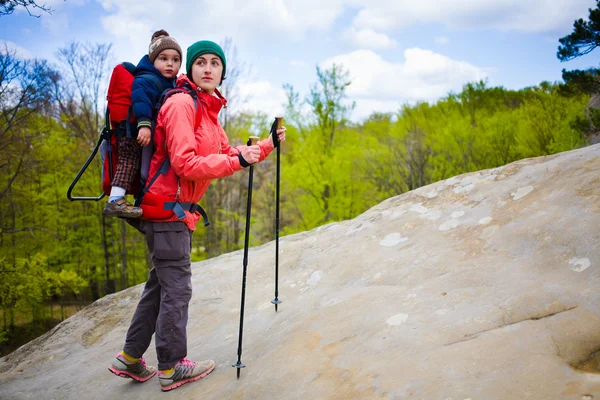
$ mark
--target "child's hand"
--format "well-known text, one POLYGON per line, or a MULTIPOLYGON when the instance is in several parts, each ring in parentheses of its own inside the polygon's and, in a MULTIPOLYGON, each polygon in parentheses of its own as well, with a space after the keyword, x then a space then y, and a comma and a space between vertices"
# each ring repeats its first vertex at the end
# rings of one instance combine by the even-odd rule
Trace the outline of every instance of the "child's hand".
POLYGON ((149 144, 150 143, 151 135, 151 129, 148 127, 142 127, 138 130, 138 134, 137 141, 141 146, 145 146, 149 144))

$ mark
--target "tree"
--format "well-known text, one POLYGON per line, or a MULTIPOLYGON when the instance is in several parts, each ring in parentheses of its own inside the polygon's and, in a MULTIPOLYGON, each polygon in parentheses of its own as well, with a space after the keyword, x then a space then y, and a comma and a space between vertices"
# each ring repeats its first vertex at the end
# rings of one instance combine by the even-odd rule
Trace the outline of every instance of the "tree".
POLYGON ((248 96, 240 94, 239 85, 241 80, 248 78, 251 72, 251 65, 240 60, 238 55, 237 48, 234 44, 231 37, 226 37, 223 42, 223 49, 227 62, 226 78, 218 89, 228 101, 228 108, 223 109, 219 116, 220 122, 225 131, 229 133, 229 123, 231 118, 236 112, 229 112, 229 106, 232 110, 239 109, 241 105, 248 101, 248 96))
POLYGON ((61 90, 56 94, 61 113, 66 117, 66 121, 69 127, 74 134, 88 141, 91 146, 96 142, 102 121, 99 118, 100 102, 103 97, 100 92, 101 86, 108 80, 109 68, 112 63, 112 44, 99 44, 73 42, 67 46, 59 49, 56 54, 59 60, 65 68, 63 75, 63 84, 56 88, 61 90))
MULTIPOLYGON (((572 33, 564 37, 559 39, 560 44, 557 54, 558 59, 563 62, 569 61, 592 52, 596 47, 600 46, 600 0, 596 0, 596 9, 589 9, 589 20, 578 19, 574 23, 574 29, 572 33)), ((568 71, 563 68, 562 75, 567 87, 567 91, 571 91, 574 88, 590 95, 590 100, 586 106, 586 116, 589 123, 585 133, 589 136, 589 140, 592 144, 600 141, 600 131, 599 127, 600 115, 600 69, 591 68, 587 70, 578 70, 568 71)))
MULTIPOLYGON (((297 183, 297 193, 290 200, 295 207, 296 213, 307 229, 327 222, 346 218, 347 210, 342 208, 345 200, 343 193, 355 189, 350 176, 353 170, 351 153, 358 145, 350 134, 354 132, 348 125, 350 115, 354 107, 354 103, 347 103, 347 89, 351 83, 348 72, 339 64, 327 69, 316 68, 317 82, 311 86, 309 93, 304 102, 310 107, 310 114, 305 118, 306 122, 298 127, 300 135, 297 146, 290 155, 295 161, 294 166, 287 177, 297 183), (310 208, 310 213, 297 212, 303 208, 310 208), (340 201, 332 201, 337 197, 340 201)), ((284 85, 288 97, 287 108, 294 121, 304 118, 299 112, 290 112, 291 109, 301 107, 298 96, 291 85, 284 85)))
POLYGON ((33 323, 43 323, 45 317, 42 305, 48 300, 54 297, 59 297, 65 294, 77 294, 87 283, 73 271, 62 270, 58 272, 50 270, 46 258, 40 254, 36 254, 28 259, 19 258, 14 266, 8 268, 4 259, 0 257, 0 306, 6 317, 8 313, 9 320, 4 322, 1 330, 13 330, 15 326, 15 313, 21 315, 31 313, 33 323))
MULTIPOLYGON (((75 140, 82 142, 84 148, 91 149, 97 141, 100 130, 101 122, 99 115, 101 97, 100 92, 101 85, 108 80, 109 67, 111 62, 111 51, 112 45, 72 42, 67 46, 59 49, 56 54, 64 69, 62 85, 56 85, 56 96, 62 120, 75 140)), ((91 213, 98 215, 102 237, 102 244, 104 256, 105 290, 109 292, 114 292, 115 283, 110 278, 110 270, 112 254, 108 237, 109 231, 113 229, 113 220, 109 221, 103 214, 99 213, 99 208, 89 204, 81 205, 91 213)), ((90 190, 97 191, 100 186, 100 166, 98 163, 95 170, 91 170, 90 173, 95 173, 90 190)), ((99 289, 95 285, 97 279, 99 278, 94 266, 92 272, 92 291, 94 299, 100 298, 99 289)))
POLYGON ((334 64, 331 68, 323 70, 317 66, 317 73, 318 81, 311 87, 310 92, 306 100, 307 104, 311 106, 317 124, 324 140, 324 145, 326 150, 330 150, 333 144, 336 131, 348 121, 351 113, 355 106, 354 101, 349 105, 343 103, 347 96, 346 90, 351 83, 349 76, 349 72, 344 70, 342 66, 334 64))
POLYGON ((589 9, 589 21, 579 19, 574 22, 574 30, 571 34, 559 39, 560 44, 557 54, 558 59, 562 61, 569 61, 589 53, 600 45, 600 0, 597 0, 596 9, 589 9))
MULTIPOLYGON (((199 258, 216 256, 240 248, 243 225, 244 221, 240 216, 244 215, 242 210, 247 187, 247 179, 245 174, 235 174, 224 179, 214 179, 201 202, 211 221, 211 226, 206 229, 200 228, 194 238, 195 248, 203 251, 195 251, 199 258)), ((240 107, 248 101, 248 96, 240 91, 240 83, 247 79, 251 73, 251 66, 240 59, 238 55, 237 48, 230 37, 226 37, 223 42, 223 48, 227 61, 226 78, 218 89, 228 101, 227 107, 220 111, 219 120, 229 139, 232 146, 245 144, 250 133, 251 128, 254 123, 253 116, 240 111, 240 107)))
MULTIPOLYGON (((25 186, 35 174, 35 169, 38 164, 36 154, 31 149, 44 140, 45 134, 36 122, 40 113, 51 109, 52 87, 60 76, 44 61, 19 59, 16 54, 5 46, 0 52, 0 242, 4 241, 4 235, 8 235, 15 249, 17 242, 16 233, 42 229, 36 221, 24 226, 17 227, 17 220, 25 205, 18 202, 19 194, 14 189, 25 186)), ((11 260, 15 262, 15 254, 13 250, 11 260)))
POLYGON ((31 9, 37 9, 42 11, 51 14, 53 10, 45 5, 41 5, 34 0, 0 0, 0 16, 12 14, 17 7, 24 7, 27 11, 29 15, 35 17, 39 17, 39 15, 32 14, 31 9))

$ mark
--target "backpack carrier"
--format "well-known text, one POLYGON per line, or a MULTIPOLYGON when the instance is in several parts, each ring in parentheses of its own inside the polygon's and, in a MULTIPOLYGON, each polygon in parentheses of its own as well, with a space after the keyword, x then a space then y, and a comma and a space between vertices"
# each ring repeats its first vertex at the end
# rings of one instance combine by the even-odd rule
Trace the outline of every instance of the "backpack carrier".
MULTIPOLYGON (((71 201, 98 201, 110 194, 114 174, 118 161, 118 152, 117 141, 121 136, 134 137, 133 132, 137 131, 132 109, 131 90, 134 78, 133 73, 135 66, 127 61, 118 65, 113 69, 107 93, 107 106, 105 114, 105 124, 95 147, 71 184, 67 192, 67 198, 71 201), (72 196, 72 192, 81 177, 97 154, 100 149, 102 160, 102 192, 98 197, 72 196)), ((133 194, 135 199, 135 206, 141 207, 144 212, 141 219, 150 220, 170 219, 174 213, 180 220, 185 218, 185 211, 193 212, 198 211, 203 218, 205 227, 210 224, 206 213, 200 205, 194 203, 180 202, 167 196, 148 193, 149 189, 160 175, 165 175, 170 167, 170 160, 166 158, 155 175, 148 181, 150 162, 156 145, 152 142, 143 148, 142 155, 141 167, 137 169, 136 177, 127 194, 133 194)), ((152 127, 154 133, 155 119, 161 106, 171 95, 179 93, 186 93, 194 98, 195 116, 195 123, 194 130, 199 126, 201 114, 198 110, 200 103, 196 91, 186 84, 182 87, 169 88, 163 91, 154 108, 152 127)), ((161 84, 160 79, 151 74, 140 75, 150 79, 160 90, 161 84)))

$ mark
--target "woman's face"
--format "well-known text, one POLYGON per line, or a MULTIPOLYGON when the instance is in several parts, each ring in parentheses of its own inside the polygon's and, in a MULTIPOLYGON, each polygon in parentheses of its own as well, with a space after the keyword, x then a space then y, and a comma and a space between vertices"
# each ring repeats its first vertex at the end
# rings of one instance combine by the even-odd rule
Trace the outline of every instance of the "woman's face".
POLYGON ((192 80, 196 85, 209 94, 213 94, 215 89, 221 82, 223 67, 222 61, 217 55, 208 53, 210 54, 204 54, 198 57, 192 64, 192 80))

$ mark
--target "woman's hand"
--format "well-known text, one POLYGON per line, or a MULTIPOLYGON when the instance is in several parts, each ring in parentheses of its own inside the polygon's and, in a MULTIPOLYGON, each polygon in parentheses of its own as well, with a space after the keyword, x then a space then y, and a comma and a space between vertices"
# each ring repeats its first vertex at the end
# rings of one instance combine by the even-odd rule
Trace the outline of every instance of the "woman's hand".
MULTIPOLYGON (((277 130, 277 132, 278 138, 280 143, 285 141, 286 136, 285 133, 287 129, 283 126, 281 128, 277 130)), ((272 135, 273 134, 269 135, 269 139, 272 145, 274 146, 272 135)))
POLYGON ((261 152, 260 147, 257 145, 253 145, 251 146, 244 146, 246 147, 241 150, 241 155, 248 164, 253 164, 258 163, 261 152))

